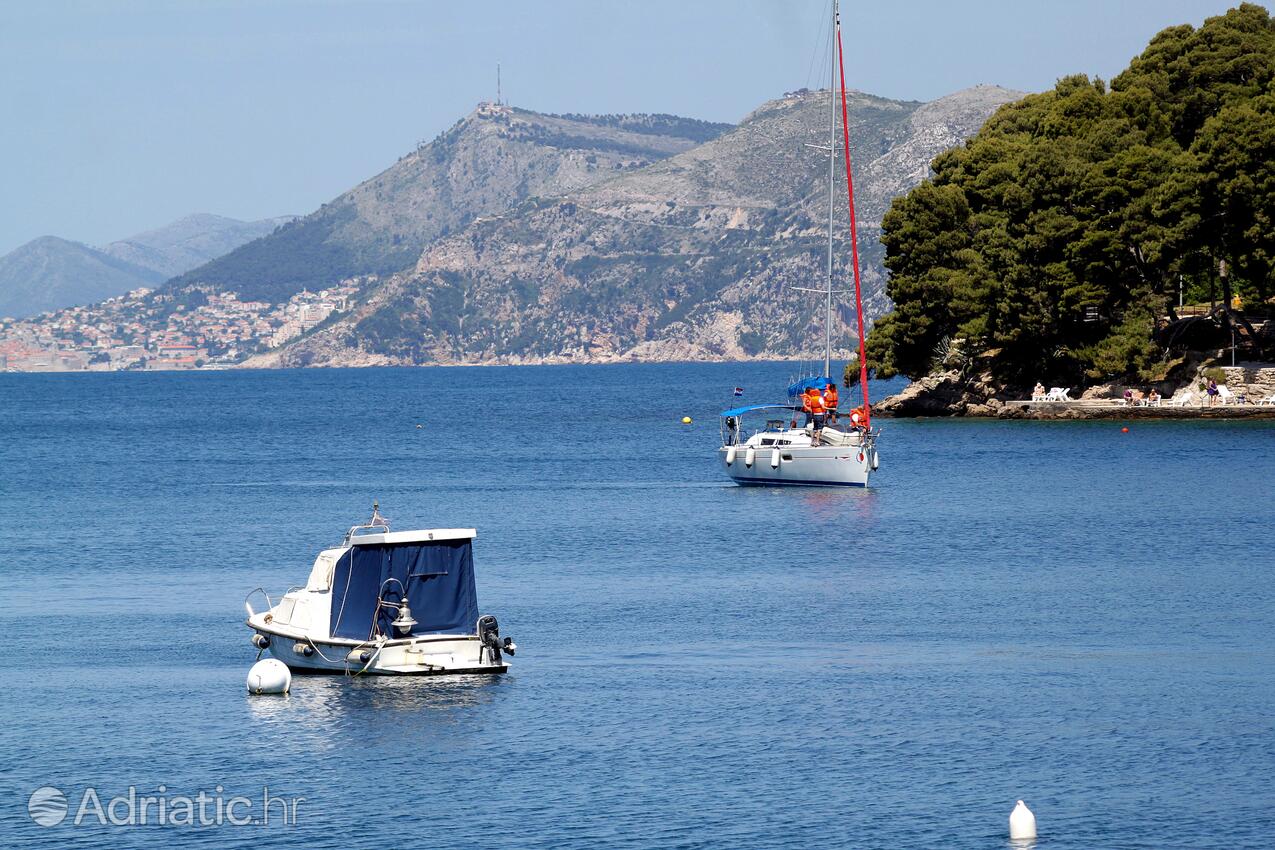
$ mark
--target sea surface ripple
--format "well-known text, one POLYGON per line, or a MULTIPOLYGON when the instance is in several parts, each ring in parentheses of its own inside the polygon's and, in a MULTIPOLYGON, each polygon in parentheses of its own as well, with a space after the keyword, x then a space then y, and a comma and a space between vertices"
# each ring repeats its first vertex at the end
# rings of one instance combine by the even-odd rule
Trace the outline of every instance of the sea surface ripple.
POLYGON ((882 468, 868 491, 743 489, 728 483, 717 461, 717 414, 740 384, 746 403, 773 400, 796 367, 779 363, 0 376, 0 625, 7 644, 0 658, 0 845, 18 847, 720 847, 1006 848, 1008 811, 1023 797, 1040 819, 1039 848, 1255 848, 1275 845, 1275 428, 1269 423, 1135 423, 1125 435, 1117 422, 883 421, 882 468), (248 698, 243 683, 253 657, 241 601, 254 586, 277 592, 304 581, 315 553, 369 514, 374 498, 397 528, 475 526, 479 603, 521 647, 507 677, 417 680, 298 677, 288 698, 248 698), (137 826, 71 822, 89 787, 102 798, 149 794, 164 793, 302 797, 295 825, 137 826), (60 826, 36 825, 27 798, 44 785, 64 790, 69 812, 60 826))

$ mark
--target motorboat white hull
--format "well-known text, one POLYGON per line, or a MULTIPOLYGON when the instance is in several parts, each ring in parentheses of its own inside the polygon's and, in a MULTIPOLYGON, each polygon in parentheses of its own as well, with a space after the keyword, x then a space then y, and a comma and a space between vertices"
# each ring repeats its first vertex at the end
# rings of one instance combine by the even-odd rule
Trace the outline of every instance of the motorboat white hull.
POLYGON ((353 641, 315 641, 299 633, 272 629, 258 619, 250 618, 247 624, 270 641, 263 651, 283 662, 295 673, 326 673, 360 675, 435 675, 458 674, 504 674, 510 666, 502 660, 493 663, 476 635, 459 635, 414 636, 405 640, 360 643, 353 641))

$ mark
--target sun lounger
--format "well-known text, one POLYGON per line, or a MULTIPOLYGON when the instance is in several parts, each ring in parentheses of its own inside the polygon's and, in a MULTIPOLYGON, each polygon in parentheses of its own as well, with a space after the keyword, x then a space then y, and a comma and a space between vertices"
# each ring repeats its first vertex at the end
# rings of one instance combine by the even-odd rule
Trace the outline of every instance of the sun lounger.
POLYGON ((1070 388, 1052 387, 1046 397, 1046 401, 1059 402, 1066 402, 1071 401, 1069 396, 1070 388))
POLYGON ((1185 407, 1191 405, 1194 399, 1194 395, 1189 391, 1179 396, 1175 396, 1168 401, 1170 407, 1185 407))
POLYGON ((1218 385, 1217 389, 1219 397, 1223 404, 1237 404, 1242 403, 1241 398, 1232 393, 1226 385, 1218 385))
POLYGON ((1259 400, 1257 403, 1263 405, 1275 405, 1275 393, 1272 394, 1259 400))

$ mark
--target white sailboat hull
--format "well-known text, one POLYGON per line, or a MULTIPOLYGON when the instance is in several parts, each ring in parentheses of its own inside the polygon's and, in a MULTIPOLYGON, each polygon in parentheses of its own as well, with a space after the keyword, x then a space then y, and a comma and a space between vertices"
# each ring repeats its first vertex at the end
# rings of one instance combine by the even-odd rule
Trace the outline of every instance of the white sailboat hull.
POLYGON ((740 485, 775 485, 867 487, 875 456, 875 448, 863 448, 855 446, 786 446, 778 449, 778 465, 774 464, 774 450, 768 447, 755 450, 752 465, 747 464, 747 452, 742 449, 733 453, 726 447, 719 448, 719 459, 731 479, 740 485))

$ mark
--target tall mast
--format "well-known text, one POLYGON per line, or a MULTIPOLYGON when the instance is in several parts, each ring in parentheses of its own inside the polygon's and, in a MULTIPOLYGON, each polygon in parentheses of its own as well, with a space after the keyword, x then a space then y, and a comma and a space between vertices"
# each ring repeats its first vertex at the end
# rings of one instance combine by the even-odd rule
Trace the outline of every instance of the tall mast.
POLYGON ((848 129, 848 114, 845 89, 844 62, 839 17, 838 13, 835 27, 836 39, 837 65, 840 73, 843 139, 847 185, 853 272, 854 279, 859 342, 860 380, 863 402, 865 426, 870 428, 870 407, 865 345, 865 340, 859 262, 857 247, 857 232, 848 129))
MULTIPOLYGON (((829 207, 828 222, 828 238, 825 331, 825 355, 823 376, 831 379, 830 363, 831 355, 831 330, 833 279, 833 253, 834 249, 833 234, 836 151, 836 68, 830 60, 830 114, 828 188, 829 207)), ((833 20, 835 24, 839 16, 839 0, 833 0, 833 20)), ((829 54, 831 59, 831 48, 829 54)))

